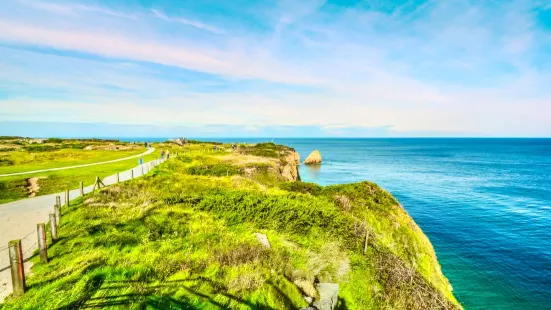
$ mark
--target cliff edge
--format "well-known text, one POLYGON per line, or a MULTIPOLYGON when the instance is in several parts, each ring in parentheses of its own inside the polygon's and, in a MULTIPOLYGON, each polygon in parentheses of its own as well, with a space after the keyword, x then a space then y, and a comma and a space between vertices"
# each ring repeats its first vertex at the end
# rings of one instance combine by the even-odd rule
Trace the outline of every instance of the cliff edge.
POLYGON ((179 155, 158 166, 147 176, 107 187, 74 200, 63 211, 58 243, 48 244, 49 263, 42 263, 37 256, 31 259, 33 275, 27 278, 28 291, 20 297, 9 297, 0 309, 67 309, 101 307, 139 308, 240 309, 298 309, 317 304, 327 293, 321 288, 331 288, 330 296, 336 295, 336 309, 460 309, 428 239, 391 194, 370 182, 323 186, 298 181, 299 156, 293 149, 271 143, 237 146, 197 142, 181 146, 162 144, 154 146, 179 155))

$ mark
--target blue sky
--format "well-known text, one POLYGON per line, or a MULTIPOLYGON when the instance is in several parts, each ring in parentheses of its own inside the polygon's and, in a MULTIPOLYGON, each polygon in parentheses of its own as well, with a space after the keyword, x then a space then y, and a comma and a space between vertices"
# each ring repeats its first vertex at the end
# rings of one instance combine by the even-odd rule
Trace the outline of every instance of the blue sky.
POLYGON ((61 135, 71 127, 69 136, 90 136, 90 128, 117 136, 117 131, 141 136, 146 127, 148 135, 269 136, 551 136, 551 0, 497 1, 482 0, 410 1, 323 1, 317 0, 285 1, 59 1, 3 0, 0 16, 0 134, 61 135))

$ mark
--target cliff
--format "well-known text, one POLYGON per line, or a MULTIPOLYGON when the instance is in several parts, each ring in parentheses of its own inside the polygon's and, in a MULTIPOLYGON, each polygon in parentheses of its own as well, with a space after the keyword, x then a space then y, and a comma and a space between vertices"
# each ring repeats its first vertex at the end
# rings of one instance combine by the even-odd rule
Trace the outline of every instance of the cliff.
POLYGON ((298 165, 300 164, 300 155, 293 149, 286 146, 273 144, 274 143, 259 143, 259 144, 243 146, 239 147, 238 152, 241 156, 238 160, 233 160, 234 164, 238 164, 242 165, 251 164, 256 169, 249 169, 248 176, 251 176, 253 172, 258 172, 258 164, 263 164, 268 165, 268 171, 273 173, 275 178, 282 181, 300 181, 300 177, 298 169, 298 165))
POLYGON ((300 164, 300 155, 293 149, 289 149, 284 152, 284 154, 278 166, 280 173, 282 177, 285 181, 300 181, 300 177, 298 169, 298 165, 300 164))
POLYGON ((2 309, 75 308, 116 306, 141 308, 246 309, 255 308, 278 309, 295 309, 309 306, 306 301, 320 298, 316 283, 333 283, 325 287, 338 287, 337 309, 460 309, 440 268, 429 241, 394 197, 373 183, 367 182, 322 187, 315 184, 286 180, 299 178, 296 168, 299 158, 295 151, 286 147, 267 143, 254 145, 240 145, 235 152, 227 145, 221 145, 215 153, 209 144, 191 144, 169 152, 181 154, 156 168, 150 176, 111 186, 77 200, 64 210, 59 242, 49 246, 50 263, 41 263, 33 257, 33 275, 26 280, 30 290, 22 297, 9 299, 2 309), (264 242, 257 240, 260 233, 264 242))

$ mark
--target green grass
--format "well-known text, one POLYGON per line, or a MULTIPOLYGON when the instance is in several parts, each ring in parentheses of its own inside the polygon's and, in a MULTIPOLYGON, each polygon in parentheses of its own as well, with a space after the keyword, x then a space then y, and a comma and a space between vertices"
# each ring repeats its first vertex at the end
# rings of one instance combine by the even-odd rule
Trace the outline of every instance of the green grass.
MULTIPOLYGON (((35 153, 22 149, 9 152, 0 152, 0 174, 5 174, 46 169, 72 166, 113 160, 140 154, 147 150, 141 147, 139 149, 129 150, 90 150, 68 149, 53 149, 50 151, 46 151, 35 153)), ((37 147, 45 147, 43 144, 37 147)))
MULTIPOLYGON (((295 309, 306 306, 303 295, 316 296, 314 282, 335 282, 340 284, 338 309, 451 309, 459 307, 444 276, 428 239, 389 193, 369 182, 324 187, 300 182, 282 182, 278 172, 267 168, 260 173, 245 173, 243 161, 228 162, 224 155, 230 151, 208 152, 209 145, 194 144, 179 149, 180 156, 160 166, 149 176, 106 188, 72 202, 70 207, 64 209, 59 241, 49 247, 50 263, 44 264, 34 257, 33 275, 26 280, 30 290, 20 298, 7 298, 4 309, 68 309, 89 307, 121 309, 295 309), (264 248, 254 237, 255 231, 267 234, 272 249, 264 248), (207 167, 208 173, 196 173, 196 167, 207 167), (224 167, 233 171, 233 175, 222 173, 224 167), (368 234, 366 253, 363 245, 368 234)), ((271 167, 264 162, 260 166, 271 167)))
MULTIPOLYGON (((130 169, 138 165, 138 158, 134 158, 117 162, 93 166, 65 170, 53 171, 5 177, 0 177, 0 204, 22 199, 28 198, 27 187, 27 179, 34 177, 39 178, 38 183, 40 187, 37 196, 50 194, 62 191, 68 188, 73 189, 78 187, 82 180, 86 186, 93 184, 96 176, 103 178, 114 174, 118 172, 130 169)), ((109 160, 139 154, 145 151, 144 147, 138 150, 117 152, 118 151, 92 151, 95 155, 89 158, 80 156, 78 164, 109 160), (103 155, 107 157, 95 158, 103 155)), ((154 152, 143 157, 145 162, 159 158, 161 149, 168 150, 175 153, 178 149, 172 145, 162 144, 155 144, 156 149, 154 152)), ((60 150, 46 156, 55 161, 71 160, 64 156, 53 156, 61 153, 65 155, 74 151, 66 150, 60 150)), ((42 163, 33 164, 34 169, 40 166, 44 167, 42 163)), ((48 165, 53 166, 53 163, 44 163, 44 165, 48 165)), ((58 164, 56 165, 66 166, 66 164, 58 164)))

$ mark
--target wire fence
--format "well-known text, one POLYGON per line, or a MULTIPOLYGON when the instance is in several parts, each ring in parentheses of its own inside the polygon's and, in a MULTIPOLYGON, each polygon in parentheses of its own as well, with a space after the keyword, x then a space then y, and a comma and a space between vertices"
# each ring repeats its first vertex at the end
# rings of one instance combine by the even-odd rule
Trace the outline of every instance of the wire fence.
MULTIPOLYGON (((34 230, 25 235, 21 240, 21 247, 25 264, 28 264, 28 261, 32 256, 37 247, 38 242, 36 230, 34 230)), ((0 250, 0 271, 3 271, 9 268, 10 266, 9 247, 2 247, 0 250)))
POLYGON ((9 248, 7 247, 3 247, 5 248, 0 249, 0 272, 6 269, 7 268, 9 268, 9 248))

